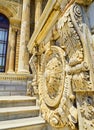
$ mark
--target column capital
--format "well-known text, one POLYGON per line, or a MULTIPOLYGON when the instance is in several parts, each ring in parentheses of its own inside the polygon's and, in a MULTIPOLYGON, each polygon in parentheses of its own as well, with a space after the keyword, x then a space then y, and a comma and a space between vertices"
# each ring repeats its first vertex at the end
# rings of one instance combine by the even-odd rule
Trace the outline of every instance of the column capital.
POLYGON ((10 17, 10 22, 12 29, 16 30, 14 31, 20 30, 21 24, 21 20, 20 19, 16 19, 12 17, 11 19, 10 17))

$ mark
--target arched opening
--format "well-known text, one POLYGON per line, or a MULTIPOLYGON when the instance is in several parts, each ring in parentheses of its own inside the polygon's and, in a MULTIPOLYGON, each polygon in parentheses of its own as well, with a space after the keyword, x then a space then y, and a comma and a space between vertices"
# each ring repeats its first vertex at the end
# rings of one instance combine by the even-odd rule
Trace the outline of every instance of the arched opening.
POLYGON ((4 15, 0 13, 0 72, 5 72, 6 60, 7 48, 8 42, 8 38, 9 26, 9 22, 8 18, 4 15))

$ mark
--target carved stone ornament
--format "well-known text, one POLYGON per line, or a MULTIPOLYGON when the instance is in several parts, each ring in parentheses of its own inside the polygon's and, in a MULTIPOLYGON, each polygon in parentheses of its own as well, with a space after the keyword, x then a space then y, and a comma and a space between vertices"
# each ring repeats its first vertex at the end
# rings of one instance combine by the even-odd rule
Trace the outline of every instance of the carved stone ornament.
POLYGON ((77 102, 78 112, 79 116, 78 117, 80 121, 79 122, 79 129, 86 130, 94 130, 94 92, 86 92, 82 93, 79 93, 79 96, 77 93, 77 102))
POLYGON ((38 57, 35 50, 34 49, 34 53, 31 58, 29 62, 32 72, 32 76, 33 76, 32 82, 27 85, 27 95, 32 95, 30 96, 38 94, 38 87, 37 78, 38 64, 38 57))
POLYGON ((46 51, 46 52, 42 58, 41 68, 40 77, 40 90, 42 90, 42 93, 41 93, 43 97, 43 99, 48 106, 51 107, 56 107, 58 105, 61 98, 61 96, 63 91, 64 79, 64 53, 61 48, 53 46, 52 45, 51 50, 46 51))
MULTIPOLYGON (((94 75, 93 70, 94 66, 93 57, 94 52, 92 47, 94 43, 93 42, 91 33, 89 28, 86 23, 84 23, 82 18, 84 14, 82 14, 82 8, 85 9, 77 4, 73 4, 75 5, 71 6, 69 11, 66 11, 65 15, 59 20, 58 24, 58 28, 61 38, 61 40, 64 42, 61 42, 61 46, 66 46, 63 48, 66 48, 65 53, 66 51, 66 59, 68 63, 66 70, 66 72, 67 74, 72 76, 71 81, 72 91, 76 93, 75 99, 76 97, 76 102, 77 106, 75 107, 79 110, 78 114, 79 130, 93 130, 94 128, 94 121, 93 123, 94 117, 92 116, 93 114, 93 108, 94 110, 93 103, 93 93, 90 92, 93 91, 94 91, 94 87, 93 89, 94 83, 94 78, 93 80, 94 75)), ((66 82, 66 77, 65 80, 66 82)))
POLYGON ((94 68, 93 55, 94 53, 92 48, 93 42, 91 33, 89 28, 83 19, 82 8, 84 9, 84 7, 79 5, 75 3, 67 10, 66 11, 64 15, 60 18, 59 19, 57 23, 57 29, 59 34, 59 38, 56 40, 57 44, 53 43, 53 45, 51 45, 49 49, 44 50, 40 56, 39 63, 38 81, 39 89, 39 94, 41 113, 44 119, 52 125, 52 126, 57 127, 63 127, 67 126, 73 129, 77 128, 77 129, 82 130, 93 130, 94 128, 94 118, 92 115, 94 107, 93 108, 93 105, 88 105, 93 103, 92 91, 94 91, 93 66, 94 68), (78 128, 77 124, 82 125, 78 128), (85 93, 84 92, 88 93, 88 97, 85 93), (85 107, 87 107, 87 111, 86 112, 85 107), (89 104, 86 102, 89 100, 89 104), (91 117, 93 121, 90 121, 91 117), (89 126, 88 124, 87 126, 88 122, 89 121, 89 126), (57 41, 59 41, 59 45, 58 43, 57 41), (79 94, 81 93, 82 95, 79 94), (83 120, 84 117, 84 122, 83 120), (91 128, 92 125, 92 129, 91 128))
POLYGON ((41 111, 43 118, 47 120, 52 126, 57 127, 61 127, 68 126, 70 125, 74 130, 75 126, 74 124, 77 123, 77 111, 73 104, 75 98, 73 94, 72 95, 71 84, 71 77, 70 75, 66 75, 66 80, 65 77, 65 58, 64 56, 65 52, 59 47, 55 46, 51 46, 51 48, 45 52, 46 53, 41 56, 41 70, 39 76, 39 89, 40 101, 41 111), (74 115, 73 116, 72 113, 72 111, 74 111, 74 115), (73 121, 72 116, 74 117, 74 119, 73 121), (71 103, 70 101, 71 99, 71 103), (67 104, 68 102, 68 106, 67 104), (69 110, 68 108, 69 106, 69 110))

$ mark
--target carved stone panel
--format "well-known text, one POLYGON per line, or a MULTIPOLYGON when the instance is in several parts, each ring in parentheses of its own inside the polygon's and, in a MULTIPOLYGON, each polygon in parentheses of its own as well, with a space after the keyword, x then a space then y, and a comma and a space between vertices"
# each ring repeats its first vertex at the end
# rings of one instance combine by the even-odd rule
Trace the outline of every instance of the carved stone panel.
POLYGON ((76 98, 77 101, 78 116, 79 114, 78 118, 79 124, 79 129, 82 130, 94 130, 94 92, 86 92, 82 93, 77 93, 77 100, 76 98))

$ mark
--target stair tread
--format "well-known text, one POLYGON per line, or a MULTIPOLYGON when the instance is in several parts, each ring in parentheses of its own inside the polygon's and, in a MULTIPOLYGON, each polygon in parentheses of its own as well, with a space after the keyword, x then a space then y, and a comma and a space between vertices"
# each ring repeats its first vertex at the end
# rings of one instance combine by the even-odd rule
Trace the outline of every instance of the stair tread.
POLYGON ((29 111, 39 110, 39 107, 37 106, 26 106, 24 107, 14 107, 4 108, 0 108, 0 114, 7 113, 17 112, 18 114, 18 112, 29 111))
POLYGON ((39 116, 39 117, 28 118, 20 119, 12 120, 4 121, 0 121, 0 130, 12 128, 23 127, 27 126, 31 126, 35 125, 44 124, 45 123, 45 119, 44 121, 43 118, 39 116))
POLYGON ((9 101, 17 101, 24 100, 22 101, 31 100, 35 100, 36 98, 37 97, 24 96, 0 96, 0 102, 9 101))

